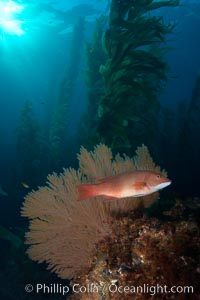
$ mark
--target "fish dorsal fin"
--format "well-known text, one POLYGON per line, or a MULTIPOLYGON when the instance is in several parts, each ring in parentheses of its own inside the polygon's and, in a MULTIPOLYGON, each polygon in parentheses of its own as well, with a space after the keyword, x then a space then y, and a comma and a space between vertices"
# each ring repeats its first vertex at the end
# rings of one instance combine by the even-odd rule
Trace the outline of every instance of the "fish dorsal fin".
POLYGON ((132 185, 133 187, 136 191, 141 189, 145 187, 146 185, 146 183, 144 182, 137 182, 132 185))
POLYGON ((111 180, 116 177, 115 175, 111 176, 113 175, 110 176, 105 178, 106 177, 98 179, 97 180, 98 185, 100 182, 100 184, 103 183, 107 182, 111 180))

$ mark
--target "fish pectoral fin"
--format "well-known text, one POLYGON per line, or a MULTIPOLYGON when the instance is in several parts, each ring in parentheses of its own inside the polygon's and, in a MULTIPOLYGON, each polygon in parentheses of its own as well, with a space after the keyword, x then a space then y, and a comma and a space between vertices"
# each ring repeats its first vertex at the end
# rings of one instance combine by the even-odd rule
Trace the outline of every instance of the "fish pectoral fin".
POLYGON ((146 186, 146 183, 144 182, 137 182, 132 185, 132 186, 136 191, 139 190, 140 190, 146 186))

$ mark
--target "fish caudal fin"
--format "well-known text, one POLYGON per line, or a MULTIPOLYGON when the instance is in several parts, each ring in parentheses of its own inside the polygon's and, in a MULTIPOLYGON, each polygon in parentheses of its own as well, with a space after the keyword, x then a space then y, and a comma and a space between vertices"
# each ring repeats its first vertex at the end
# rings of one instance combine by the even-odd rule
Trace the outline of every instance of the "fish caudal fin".
POLYGON ((83 185, 79 185, 77 186, 78 194, 78 201, 80 201, 88 199, 94 197, 98 195, 96 185, 88 184, 81 184, 83 185))

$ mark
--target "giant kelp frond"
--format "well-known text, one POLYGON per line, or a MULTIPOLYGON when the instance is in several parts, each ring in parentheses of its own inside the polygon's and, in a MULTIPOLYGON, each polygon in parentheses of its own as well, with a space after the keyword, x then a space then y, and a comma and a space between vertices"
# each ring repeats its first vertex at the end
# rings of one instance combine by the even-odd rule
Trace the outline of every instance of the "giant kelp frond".
POLYGON ((52 122, 49 131, 49 168, 55 170, 59 170, 63 164, 64 156, 67 146, 66 134, 68 126, 70 122, 70 116, 71 102, 73 95, 74 91, 75 83, 78 77, 82 51, 81 51, 84 40, 84 36, 85 20, 83 17, 80 17, 74 27, 71 44, 69 64, 62 80, 60 84, 56 107, 55 106, 52 122))
POLYGON ((163 7, 169 6, 176 7, 180 4, 180 1, 178 0, 163 0, 161 1, 154 1, 156 2, 150 1, 153 2, 149 5, 149 9, 152 10, 157 9, 163 7))
POLYGON ((105 48, 103 50, 102 43, 102 37, 105 27, 107 23, 107 18, 105 15, 101 15, 100 17, 96 19, 96 26, 93 37, 93 41, 87 42, 86 47, 86 56, 87 68, 85 72, 86 74, 85 80, 87 85, 88 91, 88 102, 87 113, 85 113, 84 118, 81 123, 81 131, 85 141, 89 142, 92 146, 97 143, 96 138, 96 129, 98 121, 98 107, 102 96, 104 92, 103 79, 99 71, 100 65, 105 63, 106 59, 105 48))
POLYGON ((157 116, 159 112, 159 107, 158 96, 167 78, 168 66, 164 59, 167 37, 174 28, 174 23, 167 23, 163 15, 155 14, 154 10, 163 7, 171 6, 173 7, 178 5, 179 1, 129 0, 118 1, 112 0, 109 19, 109 26, 103 37, 103 47, 106 51, 107 55, 107 61, 100 68, 100 72, 104 80, 105 90, 105 95, 101 99, 99 106, 101 109, 97 130, 97 134, 100 140, 104 141, 116 150, 120 145, 123 150, 123 145, 128 145, 130 149, 136 148, 136 144, 144 142, 150 144, 155 136, 157 129, 157 116), (131 118, 134 114, 138 118, 131 118))
POLYGON ((127 155, 121 156, 117 154, 114 159, 110 149, 101 143, 91 153, 82 147, 78 157, 80 167, 78 171, 72 168, 64 170, 62 174, 58 175, 54 174, 48 176, 47 186, 41 187, 27 195, 22 210, 22 215, 30 219, 30 224, 29 231, 26 235, 26 243, 30 246, 28 250, 29 256, 34 260, 40 262, 46 262, 49 269, 56 272, 61 278, 70 278, 76 275, 83 269, 88 269, 91 263, 91 259, 96 252, 96 246, 98 242, 112 234, 111 223, 117 222, 116 216, 123 213, 127 213, 135 209, 141 205, 147 206, 158 198, 158 194, 153 194, 147 197, 141 198, 127 198, 105 203, 102 197, 90 199, 82 202, 77 201, 78 196, 76 186, 82 183, 89 183, 94 182, 100 178, 140 169, 147 170, 161 170, 154 163, 146 147, 144 146, 138 148, 135 158, 129 158, 127 155))

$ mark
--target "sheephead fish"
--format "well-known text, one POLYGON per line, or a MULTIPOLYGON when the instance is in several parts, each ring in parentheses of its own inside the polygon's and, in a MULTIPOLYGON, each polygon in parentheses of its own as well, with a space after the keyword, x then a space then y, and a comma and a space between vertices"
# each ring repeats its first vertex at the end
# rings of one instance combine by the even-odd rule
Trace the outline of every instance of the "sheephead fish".
POLYGON ((160 190, 166 187, 171 184, 171 180, 159 173, 150 171, 135 171, 116 175, 98 180, 97 184, 82 184, 77 186, 78 194, 78 200, 83 200, 98 196, 104 196, 106 200, 110 200, 118 198, 135 197, 140 197, 151 194, 160 190))

